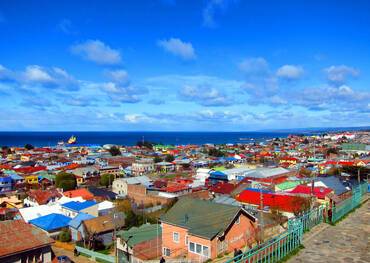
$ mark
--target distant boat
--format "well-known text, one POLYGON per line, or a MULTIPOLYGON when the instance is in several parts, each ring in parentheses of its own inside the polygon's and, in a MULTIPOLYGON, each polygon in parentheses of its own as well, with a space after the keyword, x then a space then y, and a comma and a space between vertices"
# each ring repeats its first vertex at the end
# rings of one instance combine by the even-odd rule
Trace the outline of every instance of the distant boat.
POLYGON ((244 140, 251 140, 248 138, 239 138, 239 140, 243 141, 244 140))
POLYGON ((58 143, 58 146, 64 146, 64 141, 58 141, 57 145, 58 143))
POLYGON ((77 139, 73 134, 69 139, 68 142, 68 144, 75 144, 77 139))

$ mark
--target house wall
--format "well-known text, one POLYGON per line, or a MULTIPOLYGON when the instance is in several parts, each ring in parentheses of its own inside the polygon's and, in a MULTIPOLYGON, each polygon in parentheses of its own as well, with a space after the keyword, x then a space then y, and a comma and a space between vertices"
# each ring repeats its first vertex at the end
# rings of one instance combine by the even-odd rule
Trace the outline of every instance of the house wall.
POLYGON ((170 199, 163 197, 162 197, 155 195, 151 195, 147 193, 147 188, 143 185, 128 185, 127 190, 127 194, 129 198, 133 200, 136 204, 141 204, 143 203, 145 205, 150 204, 157 205, 157 201, 158 202, 162 205, 164 205, 168 203, 170 199))
POLYGON ((89 214, 93 216, 97 217, 99 216, 98 211, 98 205, 96 205, 98 204, 94 205, 80 211, 81 212, 89 214))
POLYGON ((162 253, 163 257, 168 258, 174 258, 182 256, 187 255, 187 246, 185 243, 185 237, 186 237, 188 233, 187 229, 186 229, 168 224, 164 223, 162 223, 162 253), (175 232, 179 233, 179 242, 177 243, 173 241, 173 233, 175 232), (171 252, 170 256, 165 256, 163 252, 165 248, 169 248, 171 252))
POLYGON ((238 249, 243 247, 247 245, 247 244, 251 244, 255 242, 255 230, 257 227, 248 217, 243 214, 240 214, 240 219, 238 224, 234 223, 233 225, 227 233, 225 237, 225 242, 227 245, 227 252, 232 252, 236 248, 238 249))
MULTIPOLYGON (((200 237, 189 235, 189 243, 191 242, 197 244, 208 247, 209 249, 209 254, 211 258, 216 258, 217 254, 216 247, 216 243, 217 243, 216 239, 212 240, 208 240, 200 237)), ((192 253, 189 249, 189 245, 187 245, 186 248, 188 250, 187 254, 189 259, 193 261, 199 262, 203 262, 209 259, 205 257, 200 254, 193 252, 192 253)))

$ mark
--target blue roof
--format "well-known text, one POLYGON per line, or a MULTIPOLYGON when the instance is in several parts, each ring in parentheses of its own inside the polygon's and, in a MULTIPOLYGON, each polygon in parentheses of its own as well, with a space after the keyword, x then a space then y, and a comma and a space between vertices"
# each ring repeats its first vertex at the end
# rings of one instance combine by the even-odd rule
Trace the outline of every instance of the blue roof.
POLYGON ((262 193, 272 193, 272 191, 270 190, 265 189, 251 188, 245 188, 245 190, 256 192, 261 192, 262 190, 262 193))
POLYGON ((46 231, 50 231, 57 230, 64 227, 67 227, 69 222, 71 221, 71 218, 61 214, 60 214, 53 213, 48 215, 37 218, 29 221, 29 223, 38 227, 46 231))
POLYGON ((210 175, 214 177, 226 177, 227 179, 227 175, 224 173, 220 171, 214 171, 216 172, 211 172, 210 175))
POLYGON ((21 180, 25 179, 21 176, 15 173, 11 173, 13 174, 10 174, 10 176, 12 180, 21 180))
POLYGON ((70 221, 68 225, 71 227, 76 229, 81 225, 82 221, 90 219, 95 218, 94 216, 84 213, 80 212, 82 213, 80 213, 70 221))
POLYGON ((87 208, 92 206, 96 204, 96 202, 94 201, 88 201, 82 202, 73 201, 66 203, 61 206, 64 207, 74 211, 80 211, 87 208))

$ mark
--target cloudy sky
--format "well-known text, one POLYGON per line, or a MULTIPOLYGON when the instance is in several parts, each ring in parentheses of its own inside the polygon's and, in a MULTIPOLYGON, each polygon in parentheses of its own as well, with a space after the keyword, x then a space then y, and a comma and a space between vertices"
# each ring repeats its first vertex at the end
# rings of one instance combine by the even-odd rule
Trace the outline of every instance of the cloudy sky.
POLYGON ((79 1, 3 0, 0 4, 0 130, 16 131, 91 130, 158 130, 195 131, 238 131, 283 128, 353 126, 370 125, 370 1, 315 1, 217 0, 79 1))

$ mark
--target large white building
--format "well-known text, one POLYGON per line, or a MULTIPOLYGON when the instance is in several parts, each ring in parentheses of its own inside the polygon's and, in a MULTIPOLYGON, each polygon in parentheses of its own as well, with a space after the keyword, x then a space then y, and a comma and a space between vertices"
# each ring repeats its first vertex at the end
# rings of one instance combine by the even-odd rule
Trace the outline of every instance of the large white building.
POLYGON ((142 175, 155 171, 154 159, 146 158, 145 159, 141 159, 136 161, 133 163, 131 168, 133 176, 134 175, 142 175))

